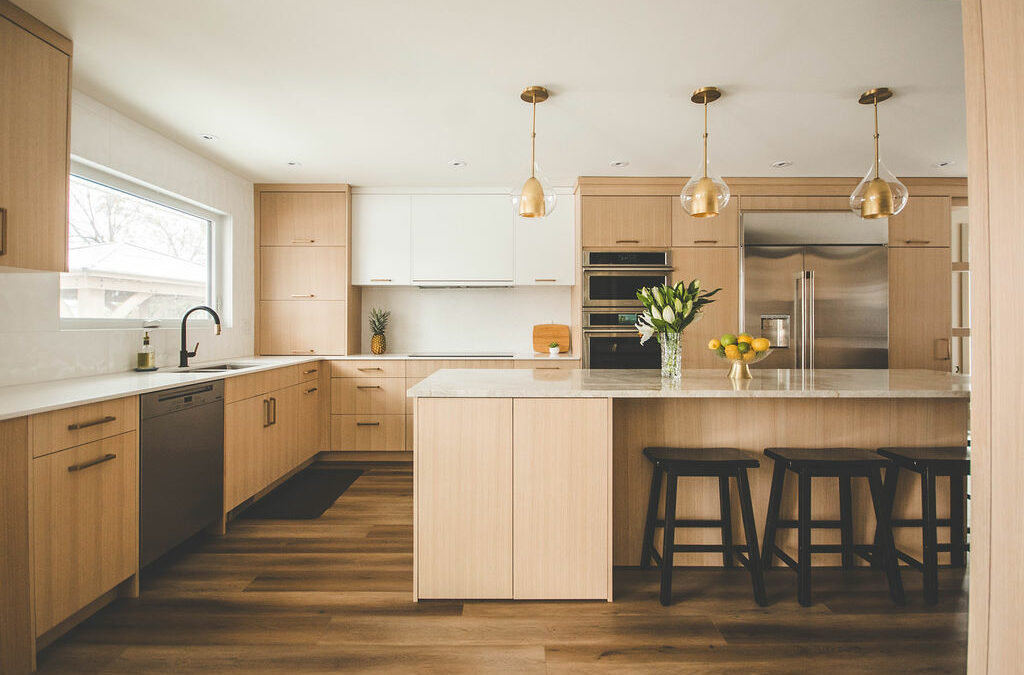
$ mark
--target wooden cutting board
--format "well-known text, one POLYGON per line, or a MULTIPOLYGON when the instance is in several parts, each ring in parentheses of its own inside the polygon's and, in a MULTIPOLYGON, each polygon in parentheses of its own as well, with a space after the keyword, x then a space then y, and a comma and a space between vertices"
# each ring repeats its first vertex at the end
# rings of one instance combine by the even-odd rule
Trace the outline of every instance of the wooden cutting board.
POLYGON ((536 353, 548 353, 549 345, 552 342, 559 342, 559 353, 567 353, 570 349, 570 329, 568 325, 558 324, 541 324, 533 326, 533 348, 536 353))

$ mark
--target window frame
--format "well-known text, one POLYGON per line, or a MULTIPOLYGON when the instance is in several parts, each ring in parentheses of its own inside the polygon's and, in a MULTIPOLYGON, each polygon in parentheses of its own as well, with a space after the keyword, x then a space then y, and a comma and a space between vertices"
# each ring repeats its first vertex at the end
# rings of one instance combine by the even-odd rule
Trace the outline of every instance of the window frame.
MULTIPOLYGON (((225 263, 222 257, 224 251, 228 217, 225 213, 97 164, 72 155, 70 164, 69 179, 76 177, 125 194, 208 221, 207 303, 217 311, 224 325, 229 325, 229 319, 224 313, 225 263)), ((168 324, 172 317, 156 319, 157 327, 151 319, 87 317, 63 317, 58 306, 58 316, 61 330, 172 328, 178 324, 168 324)), ((190 318, 190 325, 213 325, 212 317, 204 313, 190 318)))

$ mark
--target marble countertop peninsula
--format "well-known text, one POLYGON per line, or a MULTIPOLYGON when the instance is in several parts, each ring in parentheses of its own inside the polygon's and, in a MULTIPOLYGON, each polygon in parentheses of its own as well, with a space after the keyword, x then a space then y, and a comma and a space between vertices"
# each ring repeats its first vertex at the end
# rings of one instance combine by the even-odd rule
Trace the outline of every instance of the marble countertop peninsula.
POLYGON ((436 372, 408 390, 409 397, 437 397, 608 398, 951 398, 970 399, 970 377, 926 370, 815 369, 809 371, 781 369, 752 369, 754 379, 735 381, 728 379, 726 369, 684 370, 681 382, 675 384, 662 380, 659 370, 514 370, 480 369, 464 370, 447 369, 436 372))

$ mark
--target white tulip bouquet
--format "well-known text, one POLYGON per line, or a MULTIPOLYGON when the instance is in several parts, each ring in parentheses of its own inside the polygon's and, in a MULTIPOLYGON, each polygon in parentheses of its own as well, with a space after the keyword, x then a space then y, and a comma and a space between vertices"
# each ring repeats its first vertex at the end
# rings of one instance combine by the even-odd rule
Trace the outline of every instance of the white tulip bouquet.
POLYGON ((656 333, 680 333, 702 315, 703 308, 714 301, 711 297, 720 292, 720 287, 710 291, 702 291, 700 279, 694 279, 688 284, 681 281, 674 286, 668 285, 640 289, 636 295, 646 310, 638 316, 635 326, 640 334, 642 345, 656 333))

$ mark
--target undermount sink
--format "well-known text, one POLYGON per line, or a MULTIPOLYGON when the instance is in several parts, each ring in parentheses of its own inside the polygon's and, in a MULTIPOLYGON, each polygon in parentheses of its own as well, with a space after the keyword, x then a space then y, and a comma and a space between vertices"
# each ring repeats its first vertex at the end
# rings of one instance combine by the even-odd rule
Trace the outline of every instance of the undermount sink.
POLYGON ((209 365, 181 368, 176 368, 175 372, 210 373, 239 370, 255 367, 260 364, 248 363, 225 363, 223 364, 209 365))

